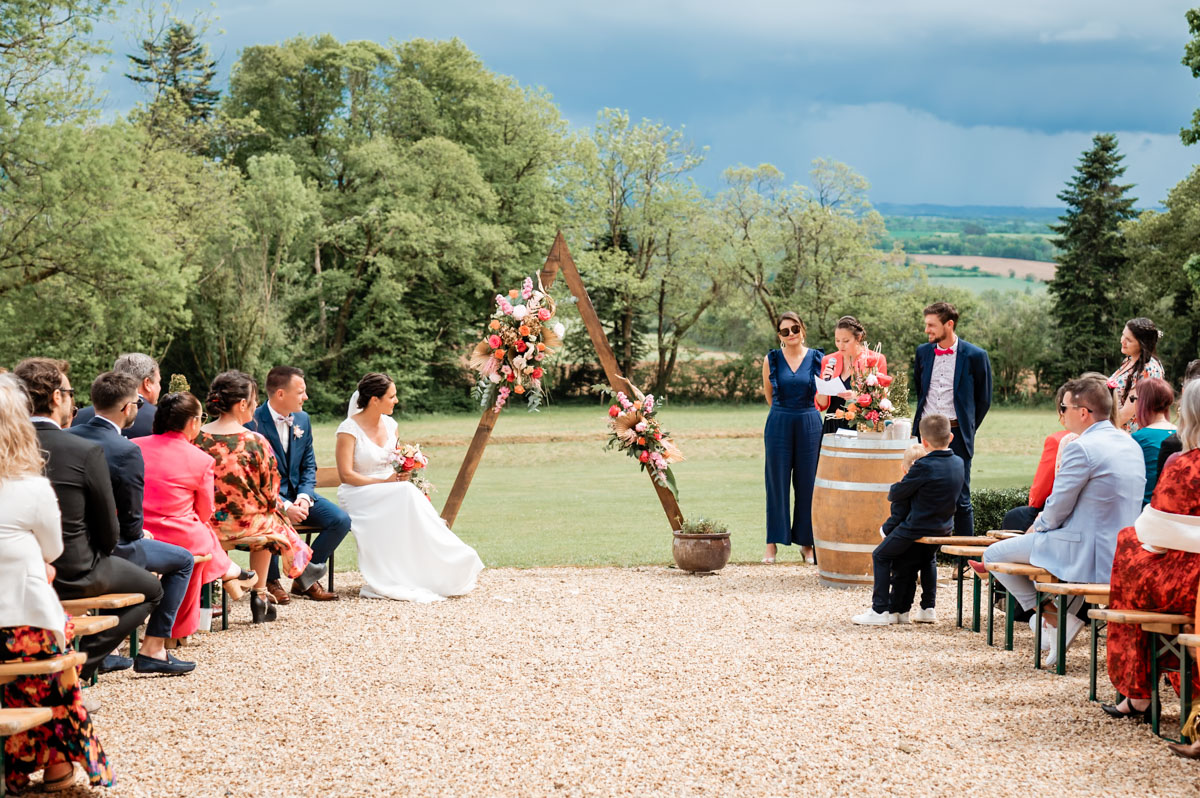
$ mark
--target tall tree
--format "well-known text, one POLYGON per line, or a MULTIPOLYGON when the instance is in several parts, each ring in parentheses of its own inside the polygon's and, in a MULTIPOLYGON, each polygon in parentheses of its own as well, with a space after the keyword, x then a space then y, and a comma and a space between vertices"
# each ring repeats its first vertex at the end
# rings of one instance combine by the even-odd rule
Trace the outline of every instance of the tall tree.
MULTIPOLYGON (((1200 78, 1200 9, 1189 9, 1185 14, 1191 38, 1185 46, 1185 51, 1181 63, 1189 69, 1193 78, 1200 78)), ((1181 139, 1185 145, 1191 145, 1200 141, 1200 108, 1193 112, 1191 124, 1181 129, 1180 134, 1181 139)))
POLYGON ((210 58, 207 45, 200 41, 198 32, 189 24, 175 20, 158 37, 142 40, 141 55, 127 55, 132 71, 125 76, 148 89, 151 94, 151 104, 165 103, 178 106, 183 110, 185 121, 192 124, 209 120, 214 113, 221 94, 213 85, 216 74, 216 61, 210 58))
POLYGON ((1049 283, 1049 291, 1053 298, 1052 315, 1058 326, 1058 337, 1063 343, 1062 353, 1046 371, 1052 381, 1065 379, 1087 369, 1108 370, 1115 366, 1117 351, 1115 341, 1123 320, 1128 298, 1120 294, 1120 276, 1126 263, 1120 227, 1122 222, 1134 218, 1135 198, 1125 195, 1132 185, 1117 182, 1125 172, 1116 135, 1098 133, 1093 140, 1093 147, 1082 155, 1073 178, 1057 197, 1068 206, 1059 223, 1051 228, 1058 236, 1053 242, 1059 251, 1055 276, 1049 283))

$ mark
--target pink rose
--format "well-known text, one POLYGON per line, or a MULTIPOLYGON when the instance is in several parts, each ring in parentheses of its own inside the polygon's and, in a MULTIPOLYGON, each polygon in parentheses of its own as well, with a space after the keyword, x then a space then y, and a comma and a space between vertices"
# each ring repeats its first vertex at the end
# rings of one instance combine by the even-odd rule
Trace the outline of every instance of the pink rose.
POLYGON ((542 367, 537 367, 532 371, 531 375, 533 379, 541 379, 544 373, 542 367))
POLYGON ((552 316, 551 311, 547 308, 540 308, 537 313, 539 321, 548 321, 552 316))
POLYGON ((641 463, 647 463, 650 459, 648 451, 643 450, 640 454, 638 458, 641 463))
POLYGON ((875 375, 879 386, 886 388, 893 382, 893 377, 886 374, 879 373, 875 375))
POLYGON ((860 406, 865 407, 871 404, 871 396, 865 393, 859 395, 857 399, 857 404, 860 406))
POLYGON ((495 349, 500 347, 502 340, 498 335, 493 334, 488 337, 488 343, 491 348, 495 349))

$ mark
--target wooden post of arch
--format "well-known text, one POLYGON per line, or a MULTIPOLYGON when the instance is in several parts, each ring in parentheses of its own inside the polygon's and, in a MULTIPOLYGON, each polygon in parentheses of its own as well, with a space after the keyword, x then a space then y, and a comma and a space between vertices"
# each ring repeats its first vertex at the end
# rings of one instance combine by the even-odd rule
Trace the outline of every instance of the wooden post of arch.
MULTIPOLYGON (((578 310, 594 346, 611 388, 631 396, 640 396, 640 392, 620 371, 614 354, 561 232, 559 230, 540 274, 542 285, 549 291, 561 271, 568 287, 577 300, 578 310)), ((499 414, 487 407, 483 413, 443 510, 442 517, 448 525, 452 527, 485 449, 499 414)), ((658 484, 651 475, 651 481, 672 529, 681 529, 684 519, 675 497, 670 490, 658 484)))

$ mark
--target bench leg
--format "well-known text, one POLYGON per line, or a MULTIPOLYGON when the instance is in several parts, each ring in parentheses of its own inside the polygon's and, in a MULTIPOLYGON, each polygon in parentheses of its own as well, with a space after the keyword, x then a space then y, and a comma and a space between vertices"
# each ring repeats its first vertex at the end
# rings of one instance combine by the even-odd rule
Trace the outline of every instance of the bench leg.
POLYGON ((1042 609, 1042 595, 1040 591, 1035 591, 1036 603, 1036 618, 1034 632, 1034 668, 1040 670, 1041 666, 1041 651, 1042 629, 1043 614, 1042 609))
POLYGON ((1065 675, 1066 623, 1065 624, 1067 601, 1067 595, 1059 595, 1057 603, 1058 607, 1057 641, 1058 645, 1058 654, 1055 671, 1057 675, 1065 675))
POLYGON ((972 624, 972 631, 976 633, 980 632, 981 612, 980 608, 981 592, 981 578, 972 568, 973 582, 973 601, 972 624))
POLYGON ((131 632, 129 640, 130 644, 130 657, 135 659, 138 655, 138 628, 135 627, 131 632))
POLYGON ((1096 701, 1098 656, 1098 642, 1099 622, 1093 618, 1090 621, 1090 662, 1089 685, 1089 693, 1088 700, 1092 702, 1096 701))
POLYGON ((1011 591, 1006 591, 1006 607, 1005 630, 1005 651, 1013 651, 1014 615, 1016 611, 1017 603, 1011 591))
POLYGON ((987 645, 994 648, 994 621, 995 599, 995 579, 989 573, 988 582, 988 609, 987 632, 987 645))
POLYGON ((1191 710, 1191 667, 1189 647, 1185 645, 1178 645, 1178 655, 1180 663, 1180 742, 1186 744, 1192 740, 1183 734, 1183 728, 1186 723, 1191 710))
POLYGON ((334 590, 335 553, 331 552, 331 553, 328 559, 328 591, 332 593, 334 590))
POLYGON ((1159 735, 1161 710, 1159 692, 1160 673, 1158 665, 1158 659, 1162 652, 1158 633, 1149 633, 1150 639, 1151 665, 1150 687, 1151 703, 1151 720, 1152 730, 1155 735, 1159 735))
POLYGON ((228 593, 222 588, 220 589, 221 595, 222 614, 221 627, 223 631, 228 630, 228 593))
POLYGON ((965 558, 961 557, 957 557, 957 596, 956 619, 956 628, 963 628, 963 596, 964 566, 965 558))

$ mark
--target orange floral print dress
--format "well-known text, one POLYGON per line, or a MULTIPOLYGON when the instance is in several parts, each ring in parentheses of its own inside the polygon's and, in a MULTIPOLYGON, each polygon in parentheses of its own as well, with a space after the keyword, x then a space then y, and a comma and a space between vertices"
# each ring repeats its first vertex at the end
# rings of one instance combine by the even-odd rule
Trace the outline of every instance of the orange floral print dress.
POLYGON ((270 540, 269 549, 280 555, 282 571, 292 578, 299 576, 311 561, 312 550, 301 540, 285 514, 279 497, 280 477, 276 459, 268 441, 258 433, 244 430, 234 434, 215 435, 201 431, 194 443, 214 459, 214 511, 209 522, 222 542, 252 537, 264 537, 270 540))

